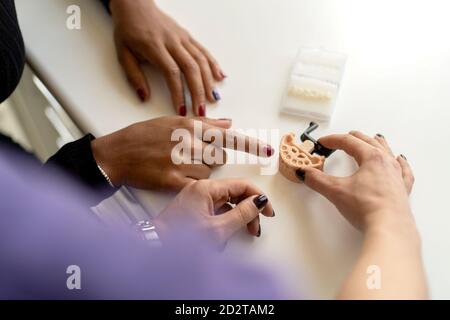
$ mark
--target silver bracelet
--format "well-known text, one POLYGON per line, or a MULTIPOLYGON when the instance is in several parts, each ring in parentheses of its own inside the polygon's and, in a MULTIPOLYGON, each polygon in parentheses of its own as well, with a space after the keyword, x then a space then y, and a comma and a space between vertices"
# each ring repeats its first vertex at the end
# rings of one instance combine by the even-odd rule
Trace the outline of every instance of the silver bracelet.
POLYGON ((97 164, 97 166, 99 170, 104 177, 108 183, 112 188, 116 188, 109 177, 106 173, 101 167, 101 166, 97 164))

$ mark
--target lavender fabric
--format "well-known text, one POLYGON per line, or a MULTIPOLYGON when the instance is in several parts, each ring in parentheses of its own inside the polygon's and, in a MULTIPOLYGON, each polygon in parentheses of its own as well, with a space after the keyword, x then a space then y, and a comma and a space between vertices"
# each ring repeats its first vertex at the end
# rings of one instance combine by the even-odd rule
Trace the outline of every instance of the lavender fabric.
POLYGON ((66 178, 54 173, 44 173, 40 167, 18 155, 0 149, 0 299, 271 299, 280 297, 276 284, 270 273, 232 261, 202 245, 192 234, 184 234, 181 241, 159 248, 152 248, 136 237, 128 227, 107 227, 98 221, 85 203, 90 203, 89 194, 72 184, 66 178), (69 275, 65 272, 70 265, 79 265, 81 272, 81 290, 69 290, 66 284, 69 275))

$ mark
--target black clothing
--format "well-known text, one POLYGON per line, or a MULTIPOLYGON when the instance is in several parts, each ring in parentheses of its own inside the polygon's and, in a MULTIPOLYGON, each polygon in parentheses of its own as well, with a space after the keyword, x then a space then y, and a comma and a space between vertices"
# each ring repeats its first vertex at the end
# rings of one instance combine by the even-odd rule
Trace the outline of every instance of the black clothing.
POLYGON ((15 6, 13 0, 1 0, 0 3, 0 102, 6 100, 14 90, 18 84, 24 68, 25 60, 25 52, 24 45, 17 18, 15 6))
MULTIPOLYGON (((25 64, 25 51, 24 44, 17 17, 14 0, 0 0, 0 103, 7 99, 13 92, 19 83, 25 64)), ((50 166, 57 167, 86 186, 96 190, 100 200, 109 196, 116 190, 110 187, 108 183, 98 168, 92 153, 91 146, 91 141, 95 139, 92 135, 88 135, 83 138, 74 142, 67 144, 48 160, 44 167, 50 166)), ((22 148, 8 137, 0 134, 0 148, 5 148, 19 152, 26 153, 22 148)), ((101 1, 106 5, 110 2, 108 1, 101 1)))

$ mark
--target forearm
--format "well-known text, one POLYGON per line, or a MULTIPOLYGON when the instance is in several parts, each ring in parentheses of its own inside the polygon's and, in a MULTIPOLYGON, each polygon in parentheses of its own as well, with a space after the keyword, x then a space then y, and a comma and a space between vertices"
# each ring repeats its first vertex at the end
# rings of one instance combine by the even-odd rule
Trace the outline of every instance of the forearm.
POLYGON ((421 243, 420 238, 412 218, 407 217, 399 219, 395 217, 398 213, 385 214, 396 219, 391 219, 370 229, 366 230, 360 255, 352 271, 345 281, 338 296, 339 299, 424 299, 428 298, 427 288, 421 253, 421 243))
MULTIPOLYGON (((99 202, 112 195, 117 189, 110 187, 107 181, 101 172, 94 157, 91 143, 95 138, 91 135, 87 135, 81 139, 65 145, 45 163, 44 167, 57 168, 65 174, 91 191, 95 197, 95 200, 99 202)), ((96 205, 98 203, 92 203, 92 205, 96 205)))

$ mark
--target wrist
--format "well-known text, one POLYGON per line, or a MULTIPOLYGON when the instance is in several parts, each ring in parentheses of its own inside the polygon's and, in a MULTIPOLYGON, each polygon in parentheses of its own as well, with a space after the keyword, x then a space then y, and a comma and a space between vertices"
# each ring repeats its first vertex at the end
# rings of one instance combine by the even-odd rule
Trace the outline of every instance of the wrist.
POLYGON ((367 216, 365 227, 363 230, 364 235, 373 234, 381 234, 385 236, 393 236, 411 239, 418 239, 419 234, 416 225, 413 215, 409 207, 401 209, 382 209, 367 216))
MULTIPOLYGON (((114 16, 114 13, 120 12, 120 8, 123 6, 127 6, 128 7, 132 6, 136 7, 137 0, 110 0, 109 5, 109 11, 110 9, 112 15, 114 16)), ((156 7, 156 5, 154 1, 152 0, 142 0, 146 2, 146 5, 150 5, 156 7)))
POLYGON ((101 173, 106 175, 110 180, 110 181, 115 187, 119 187, 123 184, 121 176, 120 171, 117 166, 113 165, 112 158, 113 160, 113 155, 110 154, 109 150, 111 150, 109 140, 107 136, 105 137, 97 138, 91 142, 91 147, 93 156, 97 164, 103 172, 101 173))

